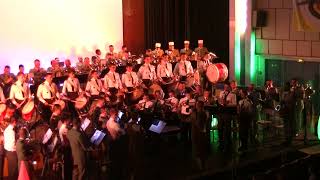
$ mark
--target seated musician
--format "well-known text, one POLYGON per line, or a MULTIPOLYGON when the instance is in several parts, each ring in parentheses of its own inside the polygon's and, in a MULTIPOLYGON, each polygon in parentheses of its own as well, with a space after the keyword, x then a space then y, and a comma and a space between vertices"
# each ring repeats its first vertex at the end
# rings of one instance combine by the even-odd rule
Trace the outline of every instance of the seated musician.
POLYGON ((6 65, 4 69, 4 73, 2 74, 0 74, 0 82, 3 88, 3 92, 5 97, 8 98, 10 93, 10 88, 13 83, 14 83, 15 79, 15 78, 14 74, 10 72, 10 66, 6 65))
POLYGON ((168 63, 168 55, 163 55, 161 58, 160 64, 158 64, 157 69, 157 76, 160 81, 164 84, 169 82, 173 76, 172 69, 172 65, 169 61, 168 63))
POLYGON ((169 98, 165 99, 165 104, 164 104, 167 110, 166 113, 166 119, 168 123, 175 124, 177 125, 178 121, 178 110, 179 100, 175 97, 175 93, 173 90, 168 93, 169 98))
POLYGON ((128 60, 128 59, 130 55, 130 51, 129 53, 126 45, 123 45, 120 52, 118 54, 118 58, 122 60, 128 60))
POLYGON ((190 49, 189 45, 190 47, 190 42, 187 40, 185 40, 184 43, 184 48, 180 50, 180 54, 183 53, 187 55, 187 57, 191 56, 193 51, 194 50, 190 49))
POLYGON ((109 50, 106 55, 106 59, 110 59, 107 57, 109 54, 109 58, 111 55, 111 59, 117 59, 118 55, 114 50, 114 46, 113 45, 109 45, 108 48, 109 50))
POLYGON ((78 62, 76 62, 76 68, 78 71, 82 71, 81 70, 84 64, 83 57, 78 56, 80 57, 78 57, 78 62))
POLYGON ((141 111, 147 110, 151 110, 153 106, 153 102, 150 100, 150 96, 148 94, 144 94, 143 99, 138 102, 138 104, 136 104, 136 108, 141 111))
POLYGON ((63 86, 62 91, 62 95, 63 95, 72 100, 75 100, 82 92, 78 78, 75 77, 75 73, 74 69, 70 68, 68 72, 68 79, 65 80, 63 86))
POLYGON ((87 83, 85 91, 86 91, 86 95, 92 99, 90 100, 98 99, 100 95, 104 93, 105 90, 104 89, 102 85, 102 83, 100 79, 98 79, 98 75, 97 71, 93 70, 90 75, 89 77, 89 81, 87 83))
POLYGON ((60 95, 57 87, 55 83, 52 82, 53 78, 53 77, 52 73, 47 73, 45 79, 45 81, 41 84, 39 86, 37 92, 37 96, 40 102, 39 107, 40 112, 44 121, 49 121, 50 118, 52 113, 51 110, 52 103, 58 98, 60 97, 60 95))
POLYGON ((118 139, 121 135, 125 133, 124 131, 117 122, 118 115, 118 111, 116 109, 112 108, 110 110, 110 117, 107 122, 105 128, 106 126, 106 128, 108 132, 111 137, 112 140, 114 140, 118 139))
POLYGON ((32 94, 35 94, 38 87, 43 81, 43 77, 44 78, 46 74, 46 70, 43 68, 41 68, 40 62, 41 61, 37 59, 35 60, 34 61, 34 68, 30 69, 29 74, 30 77, 33 81, 33 86, 30 87, 30 90, 32 94))
POLYGON ((122 89, 122 84, 121 82, 119 73, 116 72, 116 65, 114 64, 110 64, 109 68, 109 72, 105 75, 104 80, 104 86, 107 92, 110 96, 111 97, 115 97, 120 89, 122 89))
POLYGON ((83 66, 78 70, 82 73, 89 73, 92 69, 92 67, 90 63, 90 58, 89 57, 85 57, 84 59, 83 66))
POLYGON ((52 76, 55 77, 61 77, 63 74, 63 70, 59 65, 59 60, 58 62, 55 58, 55 60, 51 60, 51 67, 50 67, 46 70, 51 73, 52 73, 52 76))
POLYGON ((184 97, 185 97, 186 91, 186 87, 184 83, 178 83, 177 89, 176 87, 174 90, 176 95, 178 99, 180 99, 184 97))
POLYGON ((198 40, 198 46, 199 47, 195 48, 194 52, 198 54, 196 55, 198 55, 200 59, 204 57, 204 56, 210 52, 208 50, 205 46, 204 48, 203 41, 204 40, 198 40))
POLYGON ((215 104, 216 100, 217 99, 213 96, 211 94, 210 90, 205 90, 203 94, 203 96, 198 97, 198 101, 200 101, 204 102, 204 106, 211 106, 215 104))
POLYGON ((32 152, 32 148, 29 142, 28 137, 28 130, 25 128, 21 128, 20 130, 19 128, 18 137, 19 137, 16 143, 16 150, 18 162, 18 172, 22 171, 26 171, 27 172, 30 179, 32 179, 33 175, 33 168, 31 162, 32 152), (22 168, 21 163, 24 163, 24 168, 26 169, 20 169, 22 168))
POLYGON ((68 75, 68 73, 70 70, 74 70, 75 69, 71 66, 71 62, 70 59, 66 59, 64 63, 64 66, 63 70, 64 74, 62 75, 68 75))
POLYGON ((122 75, 121 79, 123 87, 124 87, 124 91, 126 92, 126 100, 127 105, 131 104, 133 102, 129 102, 133 94, 134 89, 138 86, 139 82, 138 76, 137 76, 136 72, 133 72, 132 64, 130 63, 128 63, 126 67, 126 72, 123 74, 122 75))
POLYGON ((61 107, 59 104, 54 104, 52 108, 52 114, 51 116, 49 126, 50 124, 50 129, 53 131, 57 130, 59 121, 61 120, 61 116, 62 112, 61 107))
POLYGON ((187 76, 192 76, 194 72, 190 61, 187 60, 187 56, 186 54, 182 52, 181 54, 180 61, 175 65, 174 72, 173 72, 176 76, 180 77, 180 80, 185 82, 187 80, 187 76))
POLYGON ((185 143, 187 143, 191 142, 191 115, 193 110, 192 110, 195 105, 196 102, 195 99, 194 100, 190 91, 187 91, 185 95, 186 96, 179 100, 179 108, 181 124, 181 131, 182 138, 185 143))
POLYGON ((27 83, 25 83, 25 75, 22 73, 18 73, 17 78, 17 80, 11 87, 9 98, 14 105, 19 109, 26 103, 31 96, 29 87, 27 83))
POLYGON ((224 90, 222 91, 221 92, 218 99, 218 103, 220 104, 221 108, 221 113, 219 119, 218 125, 219 141, 220 148, 226 150, 230 148, 231 144, 231 125, 232 117, 231 108, 235 108, 236 110, 237 103, 237 99, 236 94, 231 91, 230 83, 229 82, 225 82, 224 86, 224 90))
POLYGON ((151 86, 153 82, 156 78, 156 75, 155 66, 151 65, 151 58, 150 56, 146 56, 144 60, 145 63, 139 68, 138 73, 137 73, 139 78, 142 79, 143 83, 147 88, 151 86))
POLYGON ((161 43, 156 43, 155 45, 155 49, 153 51, 153 56, 157 58, 159 57, 163 57, 161 56, 165 53, 164 52, 161 48, 161 43))
POLYGON ((175 49, 174 44, 174 42, 170 42, 168 43, 169 47, 167 51, 167 53, 169 56, 169 60, 174 61, 179 60, 180 56, 179 50, 177 49, 175 49))

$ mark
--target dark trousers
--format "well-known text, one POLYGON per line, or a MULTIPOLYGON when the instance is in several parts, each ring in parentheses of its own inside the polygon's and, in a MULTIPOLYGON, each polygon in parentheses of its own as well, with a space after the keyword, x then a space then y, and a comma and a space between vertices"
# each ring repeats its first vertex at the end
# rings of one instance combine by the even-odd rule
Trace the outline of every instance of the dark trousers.
POLYGON ((288 110, 283 116, 284 120, 284 126, 286 137, 286 139, 287 143, 291 143, 293 138, 295 135, 296 126, 296 122, 294 117, 293 108, 292 111, 288 110))
POLYGON ((16 180, 18 176, 18 164, 17 155, 15 151, 11 152, 12 151, 6 151, 6 155, 8 162, 8 174, 9 180, 16 180))
POLYGON ((182 141, 186 144, 192 143, 191 142, 191 122, 189 120, 191 115, 181 115, 181 126, 180 124, 181 131, 181 135, 182 141))
POLYGON ((252 118, 251 118, 250 114, 242 114, 244 113, 240 114, 239 119, 239 134, 241 145, 241 147, 245 148, 246 149, 247 149, 248 143, 248 138, 249 132, 251 121, 252 118))
POLYGON ((73 174, 72 177, 73 175, 72 179, 75 180, 85 180, 86 178, 86 167, 85 163, 80 163, 76 165, 75 166, 73 170, 73 174))
POLYGON ((218 126, 219 144, 221 148, 229 148, 231 145, 231 127, 232 115, 225 113, 227 114, 221 114, 219 119, 218 126))

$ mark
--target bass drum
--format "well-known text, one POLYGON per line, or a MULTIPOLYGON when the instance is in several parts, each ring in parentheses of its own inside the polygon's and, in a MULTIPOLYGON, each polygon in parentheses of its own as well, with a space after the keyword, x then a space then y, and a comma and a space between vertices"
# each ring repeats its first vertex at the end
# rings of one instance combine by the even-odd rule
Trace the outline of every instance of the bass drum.
MULTIPOLYGON (((65 108, 65 102, 62 100, 57 100, 53 102, 53 105, 58 104, 60 105, 62 112, 65 108)), ((52 107, 53 107, 53 106, 52 105, 52 107)))
POLYGON ((29 101, 23 106, 22 111, 22 117, 25 121, 29 122, 31 121, 35 111, 34 112, 35 108, 35 105, 33 100, 32 100, 30 101, 29 101))
POLYGON ((223 63, 215 63, 217 64, 212 64, 208 66, 206 73, 206 75, 208 79, 211 83, 223 82, 224 81, 228 78, 228 70, 227 66, 223 63))

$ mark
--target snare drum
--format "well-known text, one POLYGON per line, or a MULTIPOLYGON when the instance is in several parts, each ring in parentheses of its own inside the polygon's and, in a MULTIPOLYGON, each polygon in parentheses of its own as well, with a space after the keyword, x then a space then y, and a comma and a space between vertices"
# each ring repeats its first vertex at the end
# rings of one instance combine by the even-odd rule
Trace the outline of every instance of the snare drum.
POLYGON ((83 114, 87 114, 89 112, 90 108, 90 104, 88 100, 86 99, 88 98, 82 97, 78 97, 77 99, 76 97, 75 104, 75 108, 77 109, 78 113, 82 115, 83 114))
MULTIPOLYGON (((57 100, 53 102, 53 105, 58 104, 60 105, 61 109, 62 112, 65 108, 65 102, 62 100, 57 100)), ((53 107, 53 106, 52 105, 52 107, 53 107)))
POLYGON ((35 105, 33 100, 29 101, 24 105, 24 107, 22 109, 22 118, 26 121, 30 121, 33 115, 35 109, 35 105))
POLYGON ((209 65, 206 71, 206 75, 209 81, 213 83, 222 82, 226 80, 228 76, 228 69, 226 65, 222 63, 215 63, 217 64, 213 64, 209 65))

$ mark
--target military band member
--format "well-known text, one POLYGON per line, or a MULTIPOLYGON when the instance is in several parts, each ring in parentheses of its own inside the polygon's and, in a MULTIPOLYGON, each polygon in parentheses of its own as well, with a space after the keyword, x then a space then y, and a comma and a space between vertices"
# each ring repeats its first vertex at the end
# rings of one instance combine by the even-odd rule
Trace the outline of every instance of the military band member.
POLYGON ((62 91, 62 95, 63 95, 71 99, 72 100, 76 99, 82 92, 78 78, 75 77, 75 71, 73 69, 69 69, 68 72, 68 79, 65 80, 63 86, 62 91))
POLYGON ((169 43, 169 47, 167 51, 165 52, 169 55, 169 59, 172 61, 174 61, 179 60, 180 56, 179 50, 174 48, 174 42, 169 42, 168 45, 169 43))
POLYGON ((297 79, 292 79, 290 85, 291 85, 291 89, 289 90, 293 93, 294 101, 294 112, 295 126, 296 124, 295 131, 297 137, 302 131, 304 124, 303 119, 303 109, 305 108, 304 106, 305 92, 304 88, 300 85, 299 84, 297 79))
POLYGON ((85 73, 89 73, 92 69, 92 67, 90 63, 90 58, 89 57, 85 57, 84 60, 84 61, 83 65, 81 69, 80 70, 79 68, 80 72, 85 73))
POLYGON ((183 141, 187 144, 190 142, 191 142, 191 115, 193 110, 192 110, 195 105, 196 101, 192 96, 191 92, 190 91, 186 91, 185 97, 181 98, 179 102, 179 109, 181 121, 181 133, 183 141))
POLYGON ((122 90, 122 84, 120 79, 120 75, 116 72, 116 65, 114 64, 110 64, 109 68, 109 72, 105 75, 104 80, 104 86, 106 90, 107 91, 112 95, 116 95, 121 88, 122 90))
POLYGON ((165 53, 164 52, 161 48, 161 43, 156 43, 155 46, 155 50, 153 52, 154 57, 163 57, 161 56, 165 53))
POLYGON ((78 62, 76 62, 76 70, 80 72, 81 72, 81 68, 82 69, 84 64, 83 59, 83 57, 78 57, 78 62))
POLYGON ((53 78, 53 77, 52 73, 47 73, 45 79, 45 81, 41 84, 39 86, 37 92, 37 96, 40 102, 40 109, 42 116, 45 121, 49 121, 52 111, 51 113, 51 108, 52 104, 56 99, 60 97, 60 95, 57 87, 55 83, 52 82, 53 78))
POLYGON ((186 54, 182 52, 181 55, 180 60, 175 66, 174 71, 173 73, 177 76, 179 76, 181 81, 186 81, 187 77, 187 76, 191 76, 194 73, 193 68, 190 61, 187 60, 187 56, 186 54))
POLYGON ((6 65, 4 69, 4 73, 0 75, 0 82, 2 85, 4 94, 7 99, 9 97, 10 89, 11 85, 14 83, 15 79, 15 78, 14 74, 10 72, 10 66, 6 65))
POLYGON ((237 104, 237 100, 236 95, 231 90, 230 84, 229 82, 225 82, 224 86, 224 90, 222 91, 221 92, 219 96, 218 101, 221 107, 220 118, 218 123, 219 143, 221 149, 225 149, 226 150, 230 148, 231 144, 231 125, 232 117, 231 108, 236 108, 237 104))
POLYGON ((98 75, 97 71, 93 70, 94 71, 91 71, 90 79, 87 83, 85 91, 86 91, 86 95, 92 99, 92 100, 97 99, 98 99, 100 94, 105 92, 104 88, 103 87, 102 83, 100 79, 98 79, 98 75))
POLYGON ((30 90, 28 84, 24 82, 24 76, 26 76, 22 73, 20 71, 17 76, 17 80, 11 87, 10 94, 9 98, 11 101, 17 108, 18 109, 25 103, 27 102, 27 99, 31 97, 30 90))
POLYGON ((165 106, 167 107, 168 111, 167 113, 168 121, 169 124, 173 124, 178 125, 178 121, 179 119, 178 114, 178 110, 179 100, 175 97, 175 93, 174 91, 170 91, 168 95, 169 96, 166 100, 165 98, 165 106))
POLYGON ((187 40, 185 40, 184 43, 184 48, 180 50, 180 55, 183 51, 187 56, 191 56, 193 51, 191 50, 189 46, 190 44, 191 43, 187 40))
POLYGON ((24 70, 25 70, 24 65, 20 64, 19 66, 19 70, 17 74, 21 72, 22 73, 24 74, 25 73, 24 70))
POLYGON ((157 74, 158 80, 159 78, 161 82, 166 83, 173 77, 172 68, 172 64, 168 62, 168 55, 163 55, 160 62, 157 67, 157 74))
POLYGON ((136 104, 136 108, 141 111, 146 110, 151 110, 154 104, 153 101, 150 100, 150 96, 148 94, 144 94, 143 99, 138 102, 138 104, 136 104))
POLYGON ((33 85, 34 83, 36 90, 38 86, 38 85, 42 83, 43 79, 46 74, 46 70, 43 68, 41 68, 40 60, 36 59, 35 61, 34 59, 34 68, 30 69, 29 74, 30 78, 34 79, 33 80, 33 85))
POLYGON ((124 87, 126 91, 131 92, 132 92, 134 88, 138 86, 139 82, 139 79, 136 73, 137 72, 133 72, 132 64, 130 63, 128 63, 126 67, 126 72, 123 74, 122 75, 121 82, 122 80, 123 87, 124 87))
POLYGON ((194 52, 198 54, 197 55, 200 57, 198 58, 202 58, 208 53, 209 53, 208 49, 207 48, 203 46, 203 40, 198 40, 198 46, 199 47, 195 48, 194 52))
POLYGON ((59 60, 58 62, 55 58, 55 60, 52 60, 51 63, 51 67, 50 67, 46 70, 51 73, 52 73, 52 76, 55 77, 61 77, 63 74, 63 69, 60 67, 59 62, 59 60))
POLYGON ((122 60, 127 60, 129 58, 130 54, 130 52, 128 50, 126 45, 123 45, 121 50, 118 54, 118 58, 122 60))
POLYGON ((117 59, 118 55, 114 50, 114 46, 113 45, 109 45, 108 48, 109 49, 106 55, 106 59, 109 59, 110 56, 112 59, 117 59), (108 56, 109 54, 109 58, 108 56))
POLYGON ((69 71, 75 69, 71 66, 71 62, 70 59, 66 59, 64 63, 65 67, 63 69, 63 75, 68 75, 68 73, 69 71))
POLYGON ((150 87, 152 84, 152 83, 156 78, 156 74, 155 67, 149 63, 151 63, 151 58, 150 56, 146 56, 144 60, 145 63, 139 68, 138 72, 138 76, 143 82, 146 87, 150 87))

